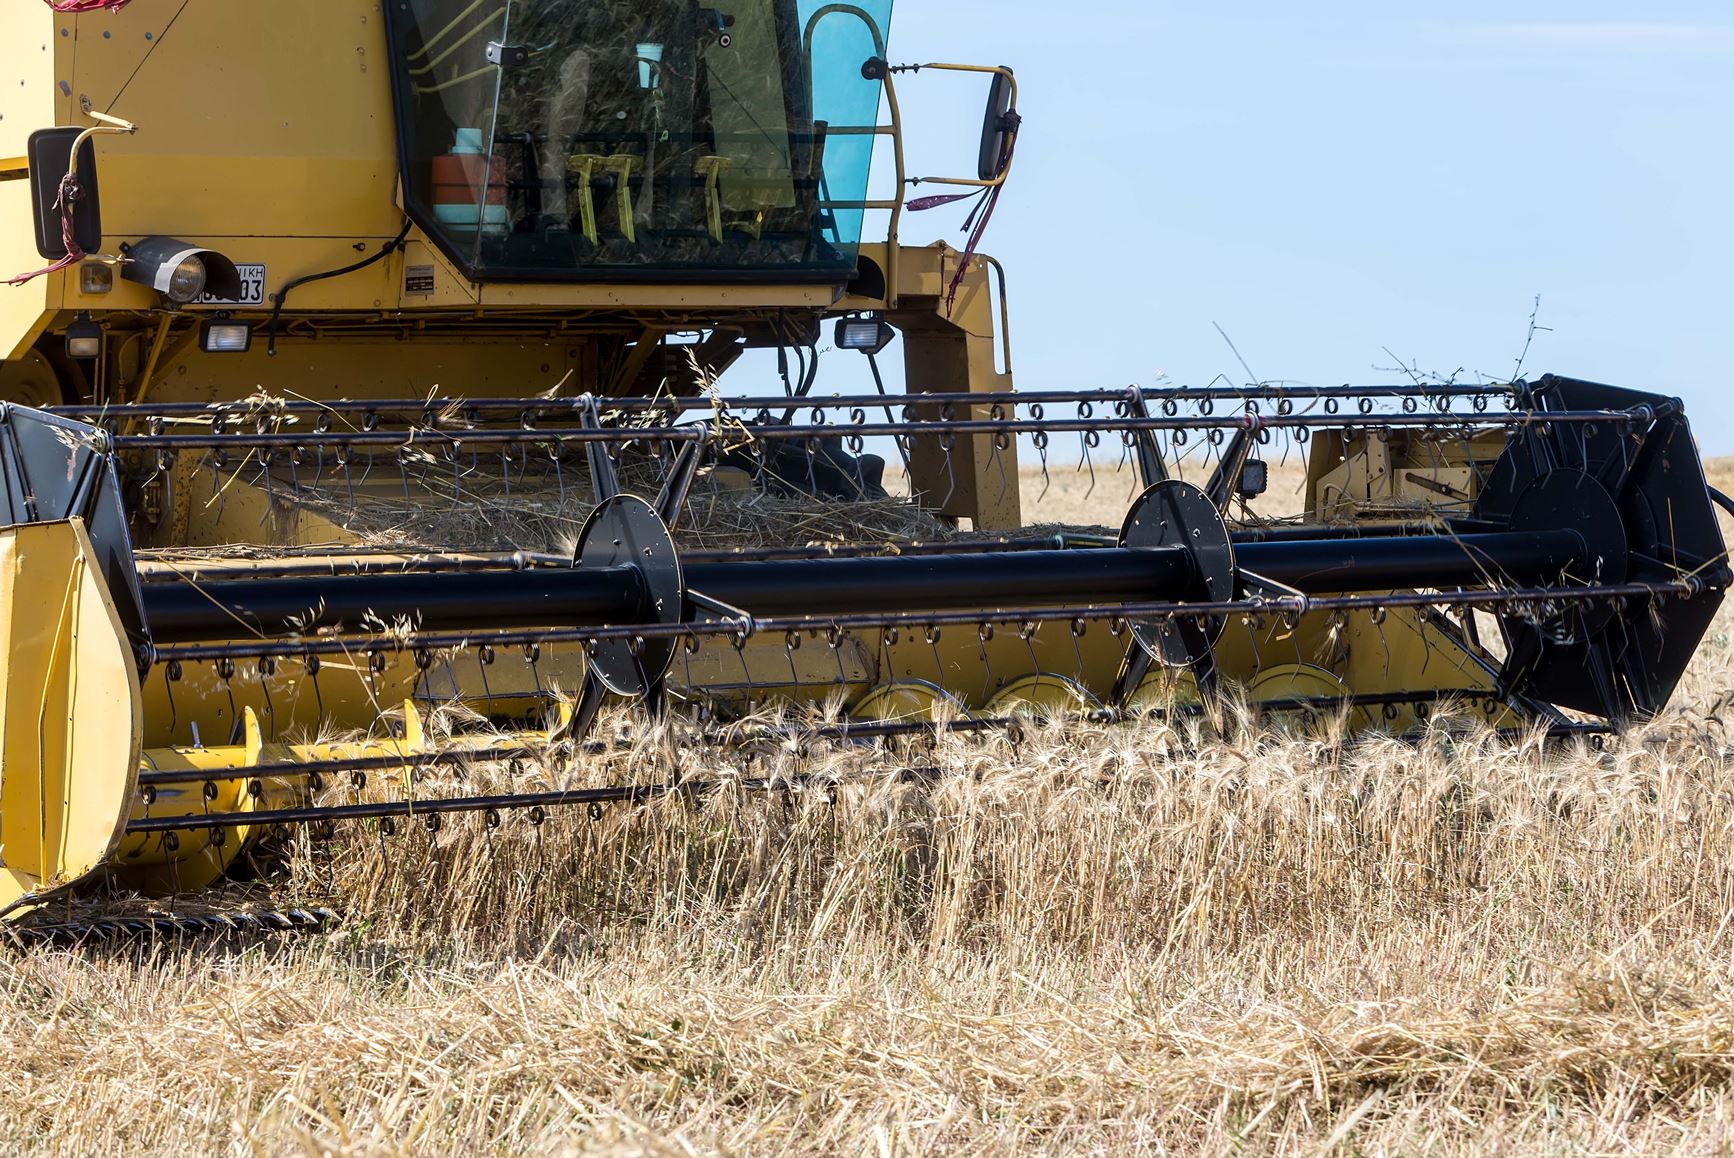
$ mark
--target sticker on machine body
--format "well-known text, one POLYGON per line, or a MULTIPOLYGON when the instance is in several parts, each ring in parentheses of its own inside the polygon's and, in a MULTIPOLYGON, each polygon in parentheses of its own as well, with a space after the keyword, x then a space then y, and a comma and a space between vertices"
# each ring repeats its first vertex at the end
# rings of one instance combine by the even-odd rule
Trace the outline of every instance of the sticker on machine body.
POLYGON ((405 267, 404 288, 404 296, 429 296, 435 293, 436 287, 434 266, 430 265, 413 265, 405 267))
POLYGON ((239 297, 234 299, 221 299, 207 293, 194 300, 193 305, 226 306, 255 306, 264 304, 265 294, 266 264, 237 264, 236 268, 239 276, 242 289, 239 297))

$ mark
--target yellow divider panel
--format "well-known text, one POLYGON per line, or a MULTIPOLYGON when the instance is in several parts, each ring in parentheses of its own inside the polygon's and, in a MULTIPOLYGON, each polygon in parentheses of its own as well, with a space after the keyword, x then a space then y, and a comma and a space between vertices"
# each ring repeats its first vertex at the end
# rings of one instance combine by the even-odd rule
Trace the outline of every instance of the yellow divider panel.
POLYGON ((132 653, 81 519, 17 526, 0 530, 0 912, 70 885, 100 868, 118 842, 133 796, 142 724, 139 681, 132 653))

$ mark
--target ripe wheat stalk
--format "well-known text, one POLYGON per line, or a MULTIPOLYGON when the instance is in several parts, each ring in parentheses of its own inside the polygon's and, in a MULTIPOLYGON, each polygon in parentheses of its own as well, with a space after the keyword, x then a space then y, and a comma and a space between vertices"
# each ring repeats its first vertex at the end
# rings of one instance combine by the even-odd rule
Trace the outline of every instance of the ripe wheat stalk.
POLYGON ((1441 726, 1418 742, 1346 741, 1332 730, 1234 728, 1219 738, 1157 724, 1031 728, 1018 738, 949 736, 918 752, 864 751, 677 752, 652 736, 571 769, 464 769, 427 791, 658 780, 671 771, 725 781, 828 770, 838 784, 784 794, 737 789, 488 829, 478 816, 387 836, 361 825, 292 849, 275 901, 340 899, 347 920, 323 937, 36 949, 12 954, 0 984, 0 1134, 17 1150, 195 1149, 207 1152, 777 1154, 1727 1152, 1734 1112, 1734 755, 1725 719, 1734 678, 1725 611, 1668 714, 1599 749, 1441 726), (935 786, 855 777, 904 758, 945 770, 935 786))

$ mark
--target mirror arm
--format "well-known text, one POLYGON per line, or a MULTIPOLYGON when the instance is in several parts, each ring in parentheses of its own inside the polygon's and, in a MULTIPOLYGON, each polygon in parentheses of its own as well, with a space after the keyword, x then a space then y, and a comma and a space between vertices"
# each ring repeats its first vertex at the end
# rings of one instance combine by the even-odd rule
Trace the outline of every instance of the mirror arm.
MULTIPOLYGON (((1017 113, 1018 101, 1018 89, 1016 77, 1010 68, 1002 66, 973 65, 942 62, 925 63, 889 66, 890 73, 917 73, 926 70, 986 74, 1004 78, 1009 88, 1009 102, 1006 116, 1008 134, 1014 138, 1022 119, 1017 113)), ((1011 172, 1009 159, 1003 170, 993 179, 945 177, 924 177, 908 178, 907 183, 912 186, 930 184, 982 189, 994 189, 1004 185, 1011 172)))

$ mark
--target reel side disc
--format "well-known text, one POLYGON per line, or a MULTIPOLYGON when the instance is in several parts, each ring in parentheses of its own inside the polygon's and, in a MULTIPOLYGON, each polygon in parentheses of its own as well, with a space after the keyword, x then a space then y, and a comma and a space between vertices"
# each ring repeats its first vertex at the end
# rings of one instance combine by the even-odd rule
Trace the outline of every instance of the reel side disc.
MULTIPOLYGON (((636 625, 675 625, 681 623, 684 591, 680 558, 667 525, 648 502, 633 495, 616 495, 601 502, 584 523, 574 563, 581 568, 631 567, 637 571, 643 584, 643 603, 637 616, 627 621, 636 625)), ((631 639, 598 639, 589 653, 590 669, 610 693, 631 698, 647 696, 661 681, 672 663, 677 645, 672 637, 638 637, 631 639)))
MULTIPOLYGON (((1217 508, 1200 488, 1180 480, 1164 480, 1149 487, 1135 502, 1126 519, 1119 539, 1122 547, 1141 549, 1180 547, 1190 552, 1197 575, 1194 598, 1213 603, 1231 600, 1236 585, 1236 566, 1230 533, 1217 508)), ((1145 621, 1133 623, 1135 637, 1150 654, 1168 667, 1188 667, 1206 658, 1225 627, 1220 617, 1178 617, 1157 622, 1145 621)))

